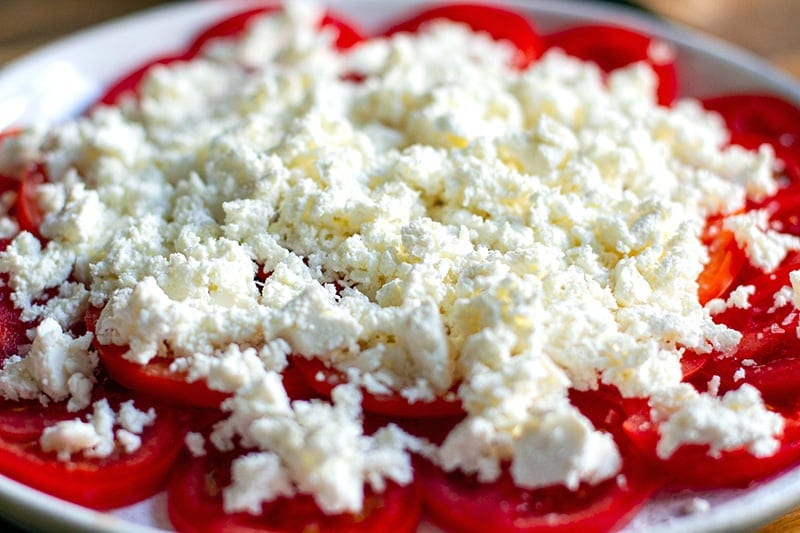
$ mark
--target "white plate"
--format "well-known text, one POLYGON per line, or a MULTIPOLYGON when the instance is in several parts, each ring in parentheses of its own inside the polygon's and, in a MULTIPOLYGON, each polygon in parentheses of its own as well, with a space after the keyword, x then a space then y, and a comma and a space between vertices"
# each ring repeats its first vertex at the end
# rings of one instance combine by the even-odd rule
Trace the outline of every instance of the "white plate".
MULTIPOLYGON (((100 94, 104 87, 131 68, 156 55, 182 50, 197 30, 225 15, 254 4, 246 0, 229 0, 185 3, 164 6, 94 28, 59 41, 6 66, 0 73, 0 130, 14 124, 51 123, 63 120, 80 112, 100 94)), ((613 22, 640 29, 674 43, 678 51, 677 62, 681 96, 699 96, 748 91, 774 93, 800 105, 800 87, 792 80, 750 54, 721 42, 632 11, 612 6, 582 2, 542 0, 506 0, 499 2, 531 15, 541 33, 590 21, 613 22)), ((698 532, 749 530, 774 519, 800 504, 800 471, 799 467, 769 481, 757 484, 748 489, 676 494, 661 496, 650 502, 625 531, 698 532), (712 503, 707 512, 684 515, 687 502, 699 495, 712 503)), ((48 496, 0 476, 0 514, 29 527, 48 529, 69 527, 74 530, 99 530, 127 532, 169 528, 163 494, 137 505, 110 513, 97 513, 48 496)), ((367 31, 378 27, 423 0, 380 2, 376 0, 328 0, 332 9, 352 20, 367 31)))

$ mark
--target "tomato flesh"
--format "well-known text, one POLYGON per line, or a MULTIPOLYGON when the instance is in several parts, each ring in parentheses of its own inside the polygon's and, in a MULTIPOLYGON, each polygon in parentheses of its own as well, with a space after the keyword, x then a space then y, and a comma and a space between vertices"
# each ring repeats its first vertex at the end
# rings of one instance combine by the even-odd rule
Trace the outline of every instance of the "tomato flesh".
POLYGON ((605 73, 642 61, 651 66, 658 80, 657 100, 660 105, 670 105, 675 99, 677 92, 677 79, 674 61, 674 51, 671 46, 664 42, 633 30, 616 26, 596 25, 584 25, 570 28, 548 35, 545 40, 548 48, 559 48, 569 55, 596 63, 605 73))
MULTIPOLYGON (((411 402, 398 394, 385 395, 373 394, 362 390, 362 407, 365 412, 404 418, 428 418, 447 417, 463 415, 463 409, 459 400, 454 393, 451 398, 438 397, 431 401, 422 400, 415 402, 411 402)), ((347 381, 342 374, 328 367, 319 359, 296 356, 293 360, 292 364, 304 378, 308 386, 321 395, 329 398, 334 387, 347 381)))
POLYGON ((31 164, 24 171, 19 187, 19 194, 16 212, 17 220, 22 231, 28 231, 41 239, 39 229, 44 218, 43 214, 37 200, 37 187, 48 180, 46 170, 43 164, 31 164))
POLYGON ((708 221, 702 239, 708 250, 709 260, 698 278, 698 297, 701 304, 705 304, 712 299, 722 296, 732 284, 734 280, 747 263, 747 258, 743 250, 738 246, 733 232, 722 228, 722 217, 713 217, 708 221))
POLYGON ((403 487, 390 483, 383 493, 366 492, 364 502, 364 510, 358 514, 329 515, 322 512, 309 495, 297 495, 291 498, 281 498, 263 505, 262 514, 257 516, 242 512, 230 514, 223 510, 222 489, 230 483, 230 465, 236 454, 216 454, 183 460, 176 469, 168 488, 168 511, 170 519, 176 529, 185 533, 196 533, 226 531, 278 532, 317 531, 334 533, 382 531, 388 528, 393 531, 404 532, 416 531, 421 511, 421 502, 419 492, 415 484, 403 487))
POLYGON ((30 326, 22 321, 20 315, 20 311, 14 307, 11 297, 11 290, 7 285, 0 288, 0 365, 9 357, 13 355, 18 354, 20 346, 28 342, 26 331, 30 326))
POLYGON ((498 481, 491 483, 480 483, 473 477, 458 473, 444 473, 438 468, 429 466, 420 468, 427 513, 435 523, 446 530, 470 532, 498 531, 531 533, 561 531, 603 532, 618 529, 627 523, 658 487, 660 483, 646 479, 633 468, 627 469, 624 484, 613 478, 594 486, 583 484, 574 492, 563 486, 554 486, 537 489, 523 489, 515 486, 509 474, 505 471, 498 481))
MULTIPOLYGON (((77 453, 67 462, 56 460, 54 453, 46 453, 41 450, 39 440, 44 428, 59 421, 85 417, 85 413, 68 413, 63 405, 55 404, 44 406, 35 401, 21 402, 0 402, 0 473, 39 490, 66 500, 95 509, 108 509, 131 504, 153 495, 163 487, 173 463, 181 449, 186 429, 184 421, 175 410, 159 407, 154 425, 144 428, 141 447, 130 454, 117 449, 108 458, 88 459, 77 453)), ((116 393, 108 393, 98 384, 95 399, 107 396, 114 407, 129 396, 116 393)), ((138 409, 146 409, 153 404, 138 396, 134 403, 138 409)))
POLYGON ((742 449, 721 452, 719 457, 709 456, 709 446, 693 444, 680 446, 668 459, 661 459, 656 453, 658 434, 657 428, 645 413, 632 414, 625 422, 624 428, 637 447, 651 462, 651 466, 670 478, 670 485, 679 488, 702 489, 713 489, 729 487, 744 487, 756 481, 777 473, 800 460, 800 424, 795 417, 786 418, 786 425, 780 441, 780 447, 776 453, 768 457, 758 458, 746 450, 742 449))

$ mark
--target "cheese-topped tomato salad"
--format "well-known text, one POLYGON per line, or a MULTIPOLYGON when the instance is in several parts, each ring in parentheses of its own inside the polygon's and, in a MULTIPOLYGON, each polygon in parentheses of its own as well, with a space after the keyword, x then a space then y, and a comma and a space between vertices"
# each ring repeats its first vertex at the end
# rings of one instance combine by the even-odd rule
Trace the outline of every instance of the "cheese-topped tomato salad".
POLYGON ((48 128, 30 127, 4 133, 0 146, 0 280, 0 473, 92 509, 110 509, 143 500, 166 487, 170 520, 177 530, 352 531, 414 531, 422 518, 452 531, 606 530, 620 528, 661 488, 736 488, 800 461, 798 306, 800 302, 800 189, 797 163, 800 110, 775 96, 747 94, 677 100, 676 52, 669 44, 625 28, 584 25, 541 36, 522 15, 486 5, 442 5, 413 13, 369 37, 319 5, 290 1, 282 8, 256 7, 205 29, 182 51, 142 65, 115 83, 85 115, 48 128))

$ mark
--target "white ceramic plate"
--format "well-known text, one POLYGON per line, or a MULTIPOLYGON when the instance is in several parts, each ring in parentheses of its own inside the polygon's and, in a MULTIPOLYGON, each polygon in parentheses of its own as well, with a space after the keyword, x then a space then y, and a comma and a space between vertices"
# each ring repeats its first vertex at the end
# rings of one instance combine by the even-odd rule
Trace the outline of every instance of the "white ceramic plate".
MULTIPOLYGON (((246 0, 228 0, 174 4, 154 9, 91 29, 59 41, 6 66, 0 73, 0 131, 13 124, 54 123, 76 115, 96 98, 108 84, 133 67, 156 55, 181 50, 198 30, 223 16, 254 4, 246 0)), ((581 2, 542 0, 505 0, 500 2, 530 15, 543 34, 564 27, 592 21, 621 23, 660 37, 676 44, 680 96, 700 96, 746 91, 774 93, 800 105, 800 86, 752 55, 719 41, 667 24, 633 11, 606 5, 581 2)), ((770 521, 800 504, 800 471, 799 467, 769 481, 745 489, 663 495, 650 502, 625 531, 698 532, 749 530, 770 521), (699 496, 710 502, 711 508, 704 512, 686 515, 687 503, 699 496)), ((169 529, 164 494, 142 503, 110 513, 97 513, 48 496, 0 476, 0 514, 29 527, 44 529, 98 530, 127 532, 169 529)), ((328 0, 330 7, 368 31, 378 27, 424 0, 381 2, 377 0, 328 0)))

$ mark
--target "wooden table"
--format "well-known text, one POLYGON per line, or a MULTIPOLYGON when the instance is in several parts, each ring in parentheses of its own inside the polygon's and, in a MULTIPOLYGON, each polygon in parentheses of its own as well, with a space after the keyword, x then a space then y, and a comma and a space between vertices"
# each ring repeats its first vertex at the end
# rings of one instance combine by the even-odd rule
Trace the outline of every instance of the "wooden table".
MULTIPOLYGON (((797 29, 800 18, 800 0, 637 0, 638 4, 668 19, 712 34, 751 50, 800 80, 800 33, 797 29)), ((9 61, 40 45, 88 26, 161 3, 157 0, 0 0, 0 65, 9 61)), ((758 533, 772 533, 800 531, 800 508, 764 528, 758 533)))

